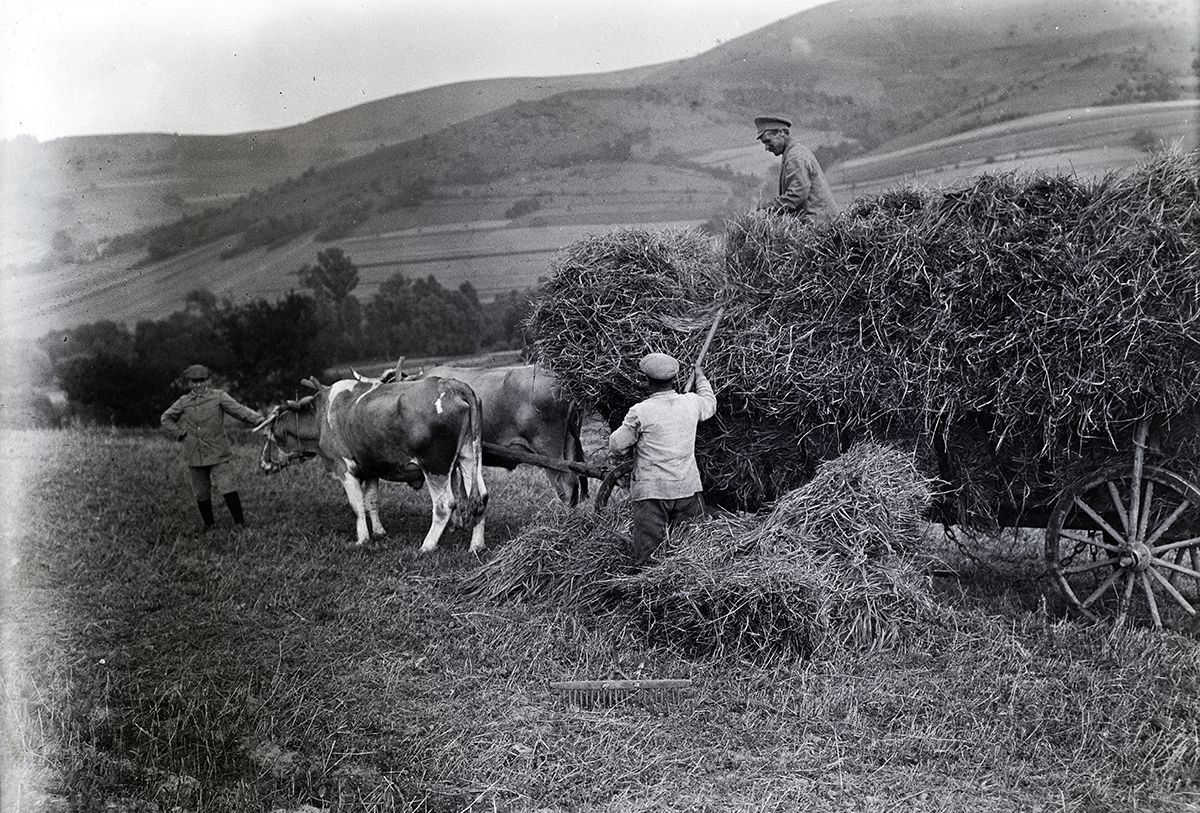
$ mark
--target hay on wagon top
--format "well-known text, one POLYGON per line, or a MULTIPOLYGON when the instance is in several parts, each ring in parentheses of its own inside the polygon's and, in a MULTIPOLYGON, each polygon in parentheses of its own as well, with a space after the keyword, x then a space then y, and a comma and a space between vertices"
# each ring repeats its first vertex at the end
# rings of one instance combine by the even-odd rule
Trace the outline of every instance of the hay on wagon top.
POLYGON ((815 226, 768 214, 750 212, 730 224, 722 254, 702 232, 625 229, 580 240, 560 253, 526 324, 536 360, 557 372, 571 395, 609 421, 641 396, 636 360, 650 347, 683 359, 695 355, 716 302, 725 305, 725 319, 706 360, 721 405, 715 418, 702 424, 697 447, 707 498, 725 507, 758 510, 799 485, 855 437, 876 437, 913 448, 928 471, 939 472, 935 441, 965 448, 960 496, 982 522, 995 514, 997 499, 1018 499, 1024 489, 1065 482, 1084 462, 1109 453, 1139 419, 1155 418, 1186 460, 1196 461, 1200 352, 1194 329, 1200 314, 1200 160, 1197 153, 1161 153, 1127 174, 1093 180, 1042 174, 981 176, 958 188, 936 191, 908 187, 858 201, 838 218, 815 226))

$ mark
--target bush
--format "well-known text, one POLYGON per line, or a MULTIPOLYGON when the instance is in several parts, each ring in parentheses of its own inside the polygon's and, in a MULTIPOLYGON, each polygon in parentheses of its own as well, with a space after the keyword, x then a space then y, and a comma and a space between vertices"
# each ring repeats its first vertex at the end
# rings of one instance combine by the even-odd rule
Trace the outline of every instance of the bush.
POLYGON ((504 213, 504 217, 510 219, 515 219, 531 213, 540 209, 543 205, 539 197, 529 197, 520 199, 507 208, 504 213))

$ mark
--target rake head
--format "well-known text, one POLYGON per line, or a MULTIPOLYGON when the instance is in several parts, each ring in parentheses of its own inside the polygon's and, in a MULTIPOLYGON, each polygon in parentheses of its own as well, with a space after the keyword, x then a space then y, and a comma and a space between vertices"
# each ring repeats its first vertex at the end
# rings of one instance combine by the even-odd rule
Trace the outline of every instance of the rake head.
POLYGON ((551 691, 563 694, 567 703, 584 708, 605 707, 630 704, 646 704, 673 707, 683 699, 685 690, 691 687, 691 679, 605 679, 552 682, 548 685, 551 691))

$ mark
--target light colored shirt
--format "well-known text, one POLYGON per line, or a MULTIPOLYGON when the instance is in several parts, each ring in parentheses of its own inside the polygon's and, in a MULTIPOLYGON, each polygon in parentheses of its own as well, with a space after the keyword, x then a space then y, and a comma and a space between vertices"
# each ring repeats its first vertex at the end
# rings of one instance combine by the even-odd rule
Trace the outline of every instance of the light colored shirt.
POLYGON ((834 216, 839 211, 833 194, 820 166, 813 153, 794 139, 783 152, 779 183, 779 196, 772 202, 777 209, 811 218, 822 219, 834 216))
POLYGON ((630 408, 621 426, 610 434, 609 451, 620 454, 632 448, 635 453, 635 465, 631 476, 630 497, 634 501, 650 499, 678 499, 690 496, 702 490, 700 477, 694 454, 697 423, 715 415, 717 403, 712 386, 703 374, 697 373, 695 392, 682 394, 671 391, 656 392, 630 408))

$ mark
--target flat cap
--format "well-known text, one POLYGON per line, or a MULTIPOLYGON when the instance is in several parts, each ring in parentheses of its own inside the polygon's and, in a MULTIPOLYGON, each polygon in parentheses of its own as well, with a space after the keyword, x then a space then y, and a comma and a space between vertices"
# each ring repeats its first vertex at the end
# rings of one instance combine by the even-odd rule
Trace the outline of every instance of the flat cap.
POLYGON ((673 380, 679 371, 679 362, 668 354, 656 352, 644 356, 639 363, 639 369, 649 378, 657 380, 673 380))
POLYGON ((777 116, 768 115, 760 116, 754 118, 754 123, 759 135, 768 130, 772 130, 790 128, 793 124, 789 119, 777 116))
POLYGON ((194 364, 187 367, 183 372, 183 377, 188 380, 195 379, 206 379, 210 377, 210 372, 208 368, 200 364, 194 364))

